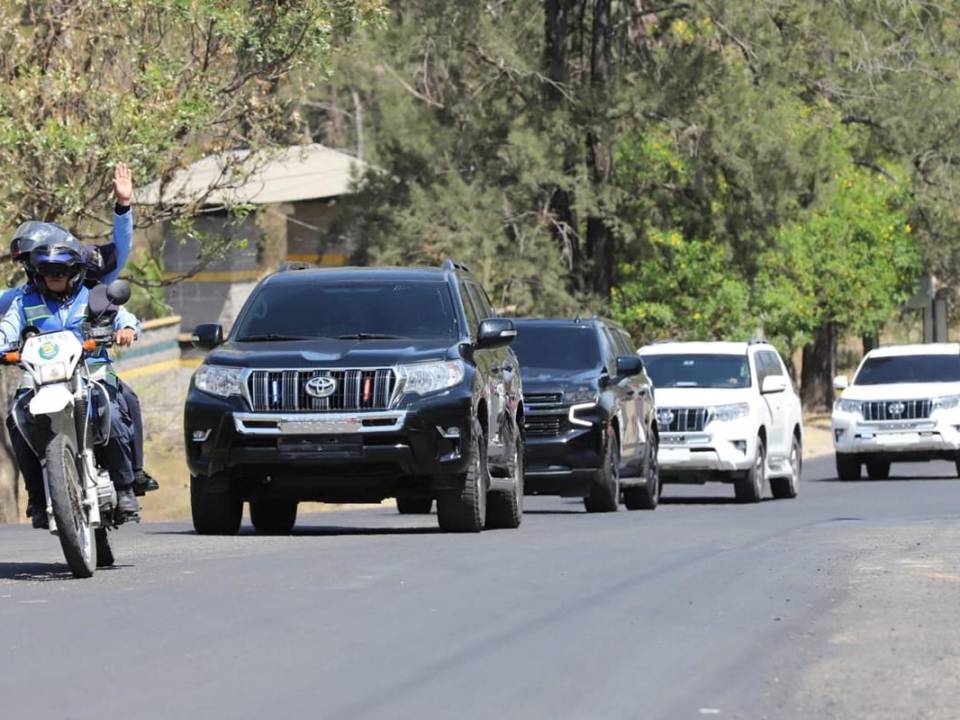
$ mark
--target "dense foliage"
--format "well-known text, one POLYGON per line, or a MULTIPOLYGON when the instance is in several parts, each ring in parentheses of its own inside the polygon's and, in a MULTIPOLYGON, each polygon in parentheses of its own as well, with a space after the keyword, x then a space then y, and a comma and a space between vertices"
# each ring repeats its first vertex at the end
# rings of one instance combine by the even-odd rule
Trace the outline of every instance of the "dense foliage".
MULTIPOLYGON (((341 218, 341 232, 356 241, 362 259, 386 262, 433 262, 447 254, 476 265, 501 306, 517 313, 560 314, 579 310, 612 313, 644 341, 659 338, 743 338, 762 331, 787 351, 808 347, 824 332, 876 334, 914 287, 925 266, 945 279, 954 275, 949 228, 958 220, 951 166, 958 160, 960 129, 950 114, 958 92, 957 14, 948 7, 914 0, 661 3, 644 0, 531 0, 449 3, 433 0, 397 0, 384 30, 370 33, 338 59, 332 83, 303 98, 312 137, 361 152, 378 167, 341 218)), ((814 382, 829 384, 824 369, 814 382)))

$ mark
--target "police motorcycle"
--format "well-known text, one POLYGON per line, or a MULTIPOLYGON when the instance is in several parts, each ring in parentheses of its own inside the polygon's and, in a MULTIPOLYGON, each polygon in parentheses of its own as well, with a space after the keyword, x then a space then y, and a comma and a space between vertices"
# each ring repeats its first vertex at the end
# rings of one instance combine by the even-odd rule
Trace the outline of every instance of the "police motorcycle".
POLYGON ((5 364, 21 366, 33 381, 35 389, 28 408, 35 418, 49 418, 49 430, 44 438, 27 438, 41 461, 50 533, 58 536, 67 563, 75 578, 90 578, 97 568, 114 565, 114 556, 107 533, 127 520, 117 510, 117 495, 107 469, 98 462, 96 448, 109 440, 111 406, 107 390, 95 370, 89 369, 85 360, 88 355, 114 344, 113 318, 119 306, 127 302, 130 296, 129 283, 118 279, 108 286, 100 285, 90 291, 82 343, 72 331, 40 333, 36 328, 26 327, 19 351, 7 352, 0 356, 5 364))

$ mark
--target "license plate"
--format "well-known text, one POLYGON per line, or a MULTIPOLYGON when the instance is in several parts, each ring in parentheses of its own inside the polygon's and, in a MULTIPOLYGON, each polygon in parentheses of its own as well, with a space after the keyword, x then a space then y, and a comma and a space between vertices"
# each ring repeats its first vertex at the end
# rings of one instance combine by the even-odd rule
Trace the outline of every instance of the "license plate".
POLYGON ((877 435, 876 437, 878 444, 885 445, 898 445, 911 443, 917 441, 917 435, 914 433, 884 433, 886 434, 877 435))
POLYGON ((294 419, 285 419, 280 422, 280 432, 284 434, 334 434, 359 432, 362 421, 358 418, 351 419, 321 420, 306 419, 302 420, 294 419))
POLYGON ((660 463, 666 463, 685 462, 690 459, 690 450, 687 448, 678 448, 660 447, 658 454, 658 459, 660 463))

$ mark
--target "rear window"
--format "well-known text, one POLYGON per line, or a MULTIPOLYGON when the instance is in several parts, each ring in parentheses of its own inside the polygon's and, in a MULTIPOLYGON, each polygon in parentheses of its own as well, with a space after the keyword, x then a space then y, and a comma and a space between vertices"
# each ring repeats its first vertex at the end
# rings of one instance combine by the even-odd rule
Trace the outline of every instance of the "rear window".
POLYGON ((362 335, 425 339, 456 339, 458 335, 456 315, 447 283, 436 282, 354 282, 335 283, 287 283, 263 286, 248 302, 232 336, 237 341, 268 338, 272 336, 302 338, 332 338, 362 335))
POLYGON ((664 355, 642 355, 648 373, 655 387, 674 388, 746 388, 751 386, 751 377, 747 355, 715 354, 664 354, 664 355))
POLYGON ((570 370, 575 371, 599 368, 601 364, 597 333, 592 326, 534 326, 519 324, 518 334, 511 346, 517 355, 522 367, 533 369, 570 370))
POLYGON ((960 382, 960 355, 911 355, 907 356, 881 357, 867 358, 853 382, 857 385, 870 385, 906 383, 960 382))

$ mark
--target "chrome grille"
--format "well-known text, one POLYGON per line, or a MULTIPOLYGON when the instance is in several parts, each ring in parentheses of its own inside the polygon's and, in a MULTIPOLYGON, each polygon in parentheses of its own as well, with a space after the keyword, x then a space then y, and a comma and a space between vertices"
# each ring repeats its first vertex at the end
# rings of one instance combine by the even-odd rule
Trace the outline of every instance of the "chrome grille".
POLYGON ((657 412, 658 428, 660 432, 702 432, 707 424, 708 408, 659 408, 657 412))
POLYGON ((559 415, 530 415, 525 417, 524 422, 525 432, 528 437, 543 437, 556 436, 560 434, 563 426, 563 416, 559 415))
POLYGON ((258 412, 313 412, 355 410, 383 410, 389 408, 396 386, 396 375, 392 369, 352 369, 348 370, 253 370, 246 383, 253 411, 258 412), (333 379, 336 383, 335 391, 328 398, 317 398, 307 393, 306 384, 315 377, 325 377, 333 379))
POLYGON ((892 421, 922 419, 929 418, 932 408, 932 400, 928 399, 920 400, 902 400, 866 401, 862 402, 862 413, 865 421, 892 421))
POLYGON ((562 393, 524 393, 523 397, 523 401, 525 405, 535 409, 542 409, 561 406, 562 400, 562 393))

